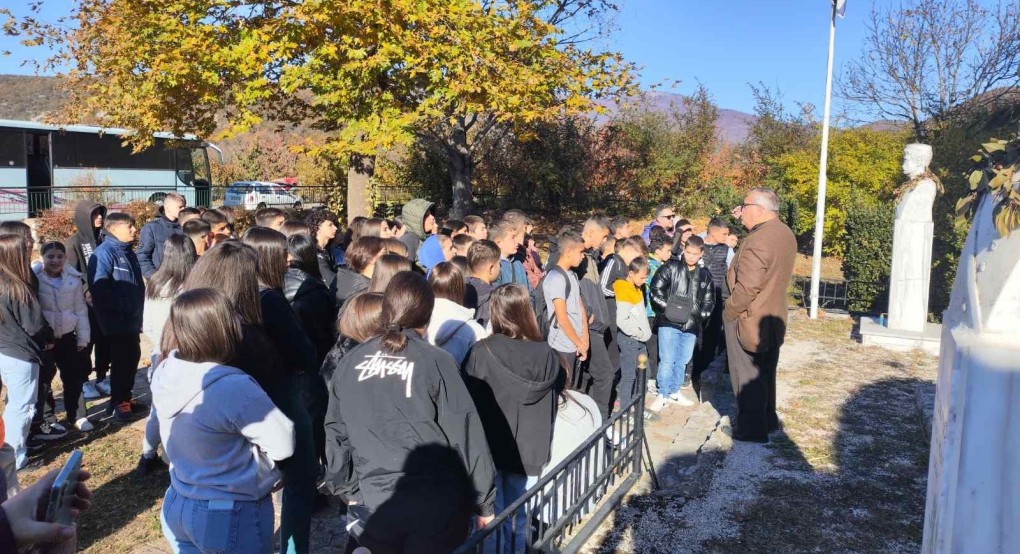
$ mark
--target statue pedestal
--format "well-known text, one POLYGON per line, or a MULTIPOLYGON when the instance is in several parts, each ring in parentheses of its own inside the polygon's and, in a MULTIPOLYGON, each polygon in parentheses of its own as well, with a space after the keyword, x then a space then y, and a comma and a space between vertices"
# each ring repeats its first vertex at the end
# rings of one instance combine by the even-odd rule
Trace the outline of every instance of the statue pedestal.
POLYGON ((949 308, 945 311, 933 426, 922 553, 966 553, 1001 554, 1016 552, 1020 543, 1020 340, 1016 337, 1020 327, 1020 231, 1001 239, 992 222, 993 198, 986 196, 976 211, 973 224, 962 253, 949 308))
POLYGON ((942 330, 942 326, 937 323, 925 323, 922 331, 905 331, 891 328, 881 324, 877 317, 860 317, 860 334, 861 344, 867 346, 876 346, 898 351, 911 351, 915 349, 920 349, 934 356, 939 356, 942 330))

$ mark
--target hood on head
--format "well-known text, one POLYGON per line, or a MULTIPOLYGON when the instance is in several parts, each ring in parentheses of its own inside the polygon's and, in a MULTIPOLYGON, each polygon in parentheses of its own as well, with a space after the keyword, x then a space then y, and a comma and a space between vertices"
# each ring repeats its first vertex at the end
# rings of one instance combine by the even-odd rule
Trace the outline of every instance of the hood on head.
POLYGON ((442 247, 439 241, 438 235, 431 235, 423 242, 418 252, 418 262, 427 273, 437 264, 445 261, 445 256, 443 252, 442 247))
POLYGON ((424 219, 429 211, 433 208, 434 203, 424 199, 412 199, 402 208, 401 218, 405 227, 416 235, 421 240, 426 240, 426 235, 424 228, 424 219))
POLYGON ((76 233, 80 238, 80 240, 90 243, 94 246, 98 239, 99 231, 93 228, 92 223, 97 210, 105 217, 107 211, 106 207, 99 203, 91 200, 83 200, 76 203, 74 210, 74 221, 77 229, 76 233))

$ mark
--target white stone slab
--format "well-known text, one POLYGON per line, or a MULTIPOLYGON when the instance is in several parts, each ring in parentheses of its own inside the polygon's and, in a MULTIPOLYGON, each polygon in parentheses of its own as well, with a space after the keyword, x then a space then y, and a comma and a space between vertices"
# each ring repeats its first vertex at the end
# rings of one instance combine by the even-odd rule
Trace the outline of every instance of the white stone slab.
POLYGON ((940 349, 942 326, 936 323, 925 323, 923 331, 906 331, 889 328, 880 324, 877 318, 861 318, 860 327, 861 344, 868 346, 877 346, 896 351, 911 351, 915 349, 920 349, 933 355, 939 355, 940 349))

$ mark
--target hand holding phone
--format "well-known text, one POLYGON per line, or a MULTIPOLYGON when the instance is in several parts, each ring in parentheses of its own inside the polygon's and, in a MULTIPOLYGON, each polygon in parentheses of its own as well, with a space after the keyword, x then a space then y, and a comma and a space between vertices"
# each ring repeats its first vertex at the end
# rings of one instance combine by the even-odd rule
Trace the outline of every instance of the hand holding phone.
POLYGON ((72 507, 78 487, 82 461, 82 454, 80 450, 75 450, 70 456, 51 486, 45 520, 51 523, 58 523, 64 525, 69 525, 73 522, 72 507))
MULTIPOLYGON (((53 471, 2 504, 16 542, 19 548, 35 545, 48 544, 48 551, 53 551, 52 546, 67 544, 71 547, 69 551, 74 551, 75 530, 73 526, 47 522, 46 516, 50 510, 50 500, 54 485, 63 469, 53 471)), ((69 512, 72 517, 89 509, 91 493, 84 482, 90 477, 90 472, 80 469, 80 458, 76 463, 78 471, 69 495, 65 495, 70 502, 69 512)))

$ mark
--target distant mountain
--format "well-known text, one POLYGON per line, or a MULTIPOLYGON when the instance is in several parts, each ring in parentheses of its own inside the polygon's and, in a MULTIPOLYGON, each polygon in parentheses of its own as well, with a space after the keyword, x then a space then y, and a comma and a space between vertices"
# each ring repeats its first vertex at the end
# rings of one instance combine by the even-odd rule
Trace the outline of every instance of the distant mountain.
POLYGON ((39 121, 43 119, 47 113, 57 110, 66 100, 67 94, 59 90, 59 80, 54 77, 24 76, 11 75, 0 75, 0 119, 39 121))
MULTIPOLYGON (((725 142, 731 144, 738 144, 744 142, 748 136, 751 128, 755 121, 755 116, 741 111, 723 108, 719 108, 719 117, 716 125, 717 129, 717 135, 725 142)), ((672 106, 677 106, 682 112, 684 96, 680 94, 660 91, 651 91, 644 94, 643 100, 651 110, 668 114, 672 106)), ((609 117, 619 109, 618 105, 607 103, 602 104, 609 109, 609 114, 600 118, 601 121, 608 121, 609 117)))

